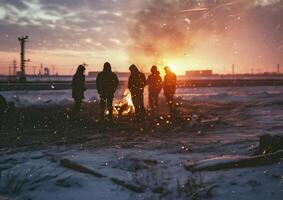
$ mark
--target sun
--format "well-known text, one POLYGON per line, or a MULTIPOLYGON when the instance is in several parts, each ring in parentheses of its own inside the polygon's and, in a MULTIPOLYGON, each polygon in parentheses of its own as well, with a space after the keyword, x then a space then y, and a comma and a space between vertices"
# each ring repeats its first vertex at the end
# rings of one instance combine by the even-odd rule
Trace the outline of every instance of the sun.
POLYGON ((170 63, 166 65, 171 69, 171 72, 172 70, 175 74, 176 73, 178 72, 178 68, 176 64, 175 64, 170 63))
POLYGON ((180 75, 184 75, 188 70, 197 69, 199 65, 199 64, 197 61, 190 57, 186 57, 182 56, 178 57, 173 57, 168 56, 168 57, 161 59, 161 60, 158 64, 158 66, 163 67, 168 66, 175 74, 180 75))
POLYGON ((184 71, 184 67, 185 67, 189 64, 185 62, 187 61, 185 61, 180 59, 168 59, 168 60, 164 62, 165 66, 168 66, 173 72, 177 74, 181 74, 185 72, 182 71, 184 71))

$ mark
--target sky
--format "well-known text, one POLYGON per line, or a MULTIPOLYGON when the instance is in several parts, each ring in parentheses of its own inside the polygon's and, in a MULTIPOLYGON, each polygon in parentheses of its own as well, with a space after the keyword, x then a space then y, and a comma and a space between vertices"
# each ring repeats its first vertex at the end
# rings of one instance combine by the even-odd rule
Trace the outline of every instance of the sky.
POLYGON ((234 64, 236 73, 275 71, 277 64, 283 65, 283 0, 79 0, 0 0, 0 74, 9 74, 9 67, 14 59, 19 63, 19 45, 18 37, 28 35, 29 39, 26 45, 26 58, 30 59, 26 69, 27 73, 38 73, 41 65, 50 68, 51 73, 68 74, 73 74, 80 63, 87 63, 87 71, 101 70, 104 62, 110 62, 114 71, 127 71, 129 66, 134 63, 144 72, 148 72, 152 64, 156 64, 160 69, 169 64, 177 74, 182 74, 187 70, 211 69, 216 73, 231 73, 232 64, 234 64))

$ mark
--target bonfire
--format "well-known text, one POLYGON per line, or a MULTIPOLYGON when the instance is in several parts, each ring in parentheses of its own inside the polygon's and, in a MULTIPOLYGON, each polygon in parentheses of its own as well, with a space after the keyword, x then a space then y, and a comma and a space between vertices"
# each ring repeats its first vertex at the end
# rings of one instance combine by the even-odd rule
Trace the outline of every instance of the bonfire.
POLYGON ((135 109, 133 104, 131 94, 129 90, 127 88, 124 92, 122 100, 121 100, 117 103, 114 104, 114 110, 113 108, 114 115, 121 116, 126 116, 134 113, 135 109))

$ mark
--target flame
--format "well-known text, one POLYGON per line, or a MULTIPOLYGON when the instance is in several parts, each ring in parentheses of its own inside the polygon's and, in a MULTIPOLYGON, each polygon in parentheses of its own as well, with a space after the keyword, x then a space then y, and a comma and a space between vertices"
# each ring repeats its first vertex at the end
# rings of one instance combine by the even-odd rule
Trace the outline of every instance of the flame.
POLYGON ((123 97, 121 101, 115 104, 114 105, 114 114, 119 116, 122 115, 128 115, 132 113, 134 113, 135 109, 133 104, 131 94, 129 90, 127 88, 124 92, 123 97))
POLYGON ((124 93, 124 99, 126 102, 128 106, 128 109, 122 113, 124 113, 127 114, 131 112, 134 112, 134 103, 133 105, 131 94, 129 90, 127 88, 124 93))

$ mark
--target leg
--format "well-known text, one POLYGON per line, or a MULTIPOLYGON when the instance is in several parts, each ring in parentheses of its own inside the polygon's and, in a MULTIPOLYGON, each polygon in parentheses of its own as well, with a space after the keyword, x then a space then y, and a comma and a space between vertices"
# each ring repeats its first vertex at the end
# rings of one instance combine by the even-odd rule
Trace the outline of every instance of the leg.
POLYGON ((135 108, 135 114, 137 118, 137 119, 141 119, 144 113, 143 97, 143 94, 135 94, 132 96, 132 100, 135 108))
POLYGON ((144 102, 143 93, 142 93, 138 95, 139 109, 139 118, 142 119, 145 117, 145 113, 144 102))
POLYGON ((106 98, 105 98, 101 96, 100 97, 100 121, 104 121, 104 116, 106 105, 106 98))
POLYGON ((80 99, 74 99, 74 104, 73 113, 75 114, 79 112, 81 108, 82 100, 80 99))
POLYGON ((153 114, 155 114, 157 109, 158 95, 158 93, 154 92, 150 94, 150 102, 149 102, 152 115, 153 114))
POLYGON ((160 94, 156 93, 154 95, 154 111, 156 112, 158 108, 158 95, 160 94))
POLYGON ((154 93, 153 95, 151 91, 149 94, 149 105, 151 113, 152 114, 154 114, 155 110, 154 93))
POLYGON ((174 96, 172 94, 168 94, 164 97, 166 97, 166 100, 169 108, 170 114, 174 115, 176 110, 175 111, 175 107, 174 96))
POLYGON ((132 96, 132 100, 135 110, 135 115, 138 116, 139 111, 139 107, 137 95, 135 94, 131 94, 132 96))
POLYGON ((113 121, 113 105, 112 107, 113 102, 113 98, 112 97, 108 97, 107 100, 107 107, 109 111, 109 120, 112 121, 113 121))

